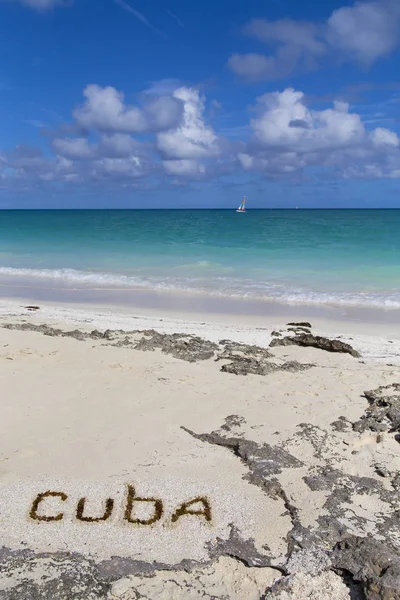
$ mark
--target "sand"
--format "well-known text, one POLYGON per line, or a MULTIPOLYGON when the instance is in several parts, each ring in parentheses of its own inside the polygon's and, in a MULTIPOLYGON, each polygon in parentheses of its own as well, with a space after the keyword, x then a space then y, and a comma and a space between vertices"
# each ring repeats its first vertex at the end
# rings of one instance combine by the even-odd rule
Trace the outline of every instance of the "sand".
POLYGON ((313 320, 311 332, 350 343, 361 357, 296 346, 269 347, 271 340, 295 334, 275 318, 219 318, 203 314, 183 319, 102 308, 41 304, 38 311, 29 311, 13 300, 0 302, 0 373, 2 418, 0 424, 0 526, 2 536, 0 598, 162 599, 221 598, 316 598, 397 598, 400 569, 399 477, 400 463, 398 433, 386 416, 378 427, 362 425, 369 404, 363 392, 400 381, 400 326, 313 320), (189 361, 177 357, 173 339, 151 352, 133 348, 144 334, 123 332, 152 329, 165 334, 197 335, 218 345, 209 359, 189 361), (235 349, 240 365, 248 358, 274 366, 266 375, 237 375, 220 370, 232 359, 215 360, 227 349, 218 342, 226 339, 270 350, 272 357, 260 359, 256 350, 235 349), (108 336, 77 339, 28 329, 43 324, 66 331, 112 330, 108 336), (388 563, 378 574, 367 568, 377 558, 388 563), (4 328, 8 323, 26 330, 4 328), (49 491, 59 495, 37 497, 49 491), (292 371, 283 366, 295 362, 292 371), (338 548, 347 539, 347 549, 338 548))

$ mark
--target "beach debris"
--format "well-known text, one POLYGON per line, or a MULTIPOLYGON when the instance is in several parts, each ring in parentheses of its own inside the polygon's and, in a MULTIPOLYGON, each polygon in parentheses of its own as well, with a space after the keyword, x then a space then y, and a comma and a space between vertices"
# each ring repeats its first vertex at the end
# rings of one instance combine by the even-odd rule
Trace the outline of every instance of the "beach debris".
POLYGON ((367 430, 378 432, 400 432, 400 383, 393 383, 385 386, 381 386, 374 390, 363 392, 370 405, 360 420, 353 424, 353 430, 359 432, 363 432, 367 430))
POLYGON ((270 347, 297 345, 303 347, 312 347, 330 352, 348 353, 349 354, 356 358, 360 358, 360 353, 357 351, 350 345, 339 340, 326 338, 321 336, 316 336, 310 333, 304 333, 291 337, 285 337, 281 339, 274 338, 270 343, 270 347))

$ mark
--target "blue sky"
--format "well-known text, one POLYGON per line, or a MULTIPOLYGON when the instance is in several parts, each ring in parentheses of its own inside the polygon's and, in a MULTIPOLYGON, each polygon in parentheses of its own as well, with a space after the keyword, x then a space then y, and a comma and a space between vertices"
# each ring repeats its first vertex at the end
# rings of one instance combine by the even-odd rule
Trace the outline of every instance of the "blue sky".
POLYGON ((235 207, 245 193, 253 207, 395 207, 400 207, 400 75, 400 4, 399 0, 374 0, 369 2, 296 0, 61 0, 0 0, 0 208, 175 207, 235 207))

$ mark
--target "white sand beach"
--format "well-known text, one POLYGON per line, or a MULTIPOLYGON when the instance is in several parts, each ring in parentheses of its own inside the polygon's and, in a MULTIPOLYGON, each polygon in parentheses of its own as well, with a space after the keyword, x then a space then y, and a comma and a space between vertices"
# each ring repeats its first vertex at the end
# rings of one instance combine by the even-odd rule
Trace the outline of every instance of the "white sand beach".
POLYGON ((0 370, 2 417, 0 427, 0 524, 2 536, 0 598, 167 599, 215 598, 256 599, 399 598, 400 568, 399 471, 400 388, 391 386, 399 381, 400 353, 400 325, 311 319, 311 326, 289 326, 276 318, 205 315, 165 315, 107 308, 40 303, 39 310, 28 310, 25 301, 5 300, 0 303, 0 370), (306 345, 270 345, 271 341, 304 336, 321 336, 350 345, 352 351, 334 352, 306 345), (368 400, 364 392, 388 386, 368 400))

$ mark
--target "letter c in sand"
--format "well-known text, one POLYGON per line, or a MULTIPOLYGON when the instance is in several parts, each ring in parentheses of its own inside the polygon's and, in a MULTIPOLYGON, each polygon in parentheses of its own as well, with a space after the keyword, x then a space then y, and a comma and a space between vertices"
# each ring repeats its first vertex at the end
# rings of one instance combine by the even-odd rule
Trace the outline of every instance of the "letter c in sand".
POLYGON ((62 520, 64 514, 60 513, 55 516, 38 515, 37 511, 41 502, 47 497, 59 497, 62 501, 66 501, 68 497, 65 493, 61 492, 46 491, 46 492, 38 494, 33 503, 29 515, 33 520, 49 522, 62 520))

